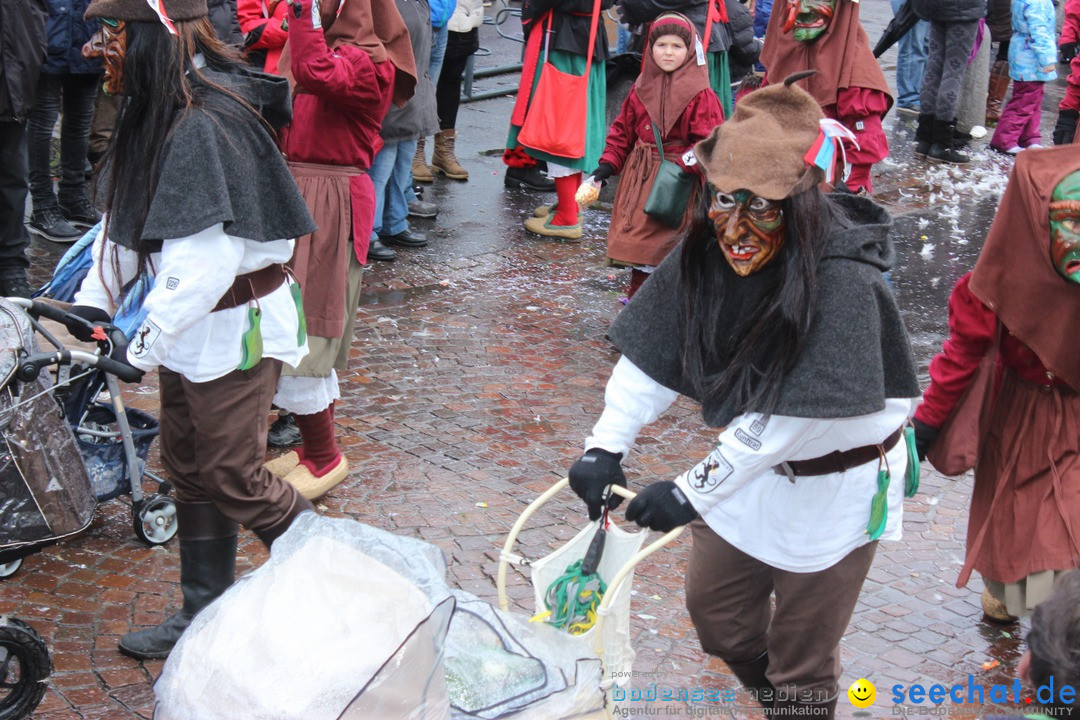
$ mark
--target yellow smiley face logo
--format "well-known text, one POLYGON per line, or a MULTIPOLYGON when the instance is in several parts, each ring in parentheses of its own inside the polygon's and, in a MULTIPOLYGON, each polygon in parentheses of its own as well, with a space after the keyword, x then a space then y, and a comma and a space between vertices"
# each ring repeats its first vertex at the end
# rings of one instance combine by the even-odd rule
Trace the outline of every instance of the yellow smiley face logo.
POLYGON ((860 678, 849 687, 848 692, 848 698, 852 705, 857 708, 865 708, 870 706, 874 701, 876 697, 876 689, 874 685, 866 679, 860 678))

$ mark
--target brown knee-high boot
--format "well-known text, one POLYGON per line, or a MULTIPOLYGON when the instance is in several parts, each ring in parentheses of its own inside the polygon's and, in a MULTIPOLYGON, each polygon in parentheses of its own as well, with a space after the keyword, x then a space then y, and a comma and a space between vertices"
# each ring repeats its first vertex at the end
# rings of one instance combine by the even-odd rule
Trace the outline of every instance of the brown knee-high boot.
POLYGON ((993 63, 989 81, 986 109, 986 122, 988 126, 996 124, 999 120, 1004 99, 1010 85, 1009 64, 1007 60, 998 60, 993 63))

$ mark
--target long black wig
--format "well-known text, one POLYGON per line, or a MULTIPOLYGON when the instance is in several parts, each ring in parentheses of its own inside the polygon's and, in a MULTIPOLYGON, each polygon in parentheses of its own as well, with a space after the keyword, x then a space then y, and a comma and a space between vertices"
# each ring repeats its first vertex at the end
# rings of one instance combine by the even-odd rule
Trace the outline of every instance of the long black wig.
POLYGON ((141 272, 150 271, 149 256, 156 249, 141 238, 157 185, 163 156, 174 128, 186 113, 210 104, 252 113, 261 120, 258 111, 234 91, 208 78, 195 61, 197 53, 204 60, 206 68, 226 73, 241 70, 246 66, 238 52, 220 42, 208 18, 174 22, 177 34, 173 35, 159 22, 125 22, 127 41, 123 72, 123 104, 108 150, 101 163, 107 170, 104 191, 104 206, 109 218, 120 212, 133 229, 141 272))
POLYGON ((718 243, 715 227, 707 214, 710 192, 705 192, 682 247, 681 265, 684 293, 680 301, 686 329, 682 355, 685 375, 697 390, 703 405, 734 397, 736 412, 754 411, 769 415, 776 407, 785 375, 792 369, 807 341, 816 310, 819 265, 825 251, 829 229, 851 225, 844 212, 818 188, 781 200, 785 234, 781 248, 768 265, 751 275, 741 278, 729 266, 718 243))

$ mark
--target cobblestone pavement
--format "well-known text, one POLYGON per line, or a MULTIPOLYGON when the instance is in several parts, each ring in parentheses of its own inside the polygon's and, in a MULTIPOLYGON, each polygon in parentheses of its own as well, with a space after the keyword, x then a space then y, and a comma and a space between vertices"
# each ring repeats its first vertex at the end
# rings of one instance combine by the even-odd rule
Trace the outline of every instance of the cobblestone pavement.
MULTIPOLYGON (((399 261, 374 265, 367 275, 349 371, 343 373, 337 430, 351 465, 350 478, 320 502, 321 511, 429 541, 446 551, 451 582, 494 603, 499 546, 525 505, 562 476, 602 408, 603 387, 616 355, 604 336, 626 284, 625 271, 603 267, 606 214, 588 211, 586 239, 579 245, 553 243, 527 236, 519 225, 529 208, 552 198, 504 190, 498 152, 511 101, 501 98, 463 107, 458 138, 459 156, 473 175, 467 184, 441 179, 424 195, 442 206, 441 217, 413 225, 434 239, 427 249, 398 251, 399 261)), ((12 613, 34 625, 51 647, 55 671, 35 719, 150 718, 153 710, 152 684, 163 663, 133 661, 116 652, 117 638, 132 628, 156 624, 180 604, 176 544, 149 549, 135 539, 124 500, 103 503, 91 527, 78 537, 26 559, 20 574, 0 582, 0 613, 12 613)), ((982 620, 977 575, 965 589, 953 585, 963 557, 970 478, 947 479, 926 468, 919 494, 906 504, 904 541, 881 545, 843 644, 843 688, 861 676, 876 684, 880 698, 867 716, 890 715, 889 688, 896 683, 1012 683, 1026 625, 1000 626, 982 620)), ((977 255, 1010 162, 979 149, 971 169, 931 169, 911 163, 911 122, 889 119, 894 154, 875 179, 879 199, 896 213, 899 259, 893 278, 923 368, 943 338, 947 291, 977 255)), ((681 689, 737 687, 724 665, 702 654, 683 604, 682 580, 689 542, 683 540, 638 566, 632 606, 636 672, 655 674, 634 682, 681 689)), ((632 487, 678 474, 708 451, 712 440, 692 403, 681 399, 666 416, 645 430, 625 467, 632 487)), ((520 538, 519 552, 537 558, 575 534, 586 520, 581 505, 568 491, 538 512, 520 538)), ((680 716, 746 717, 749 712, 729 704, 635 703, 626 707, 680 716)), ((245 532, 240 545, 240 572, 249 571, 267 559, 261 544, 245 532)), ((157 398, 154 374, 126 392, 134 405, 154 410, 157 398)), ((509 591, 517 611, 531 614, 531 591, 523 575, 513 573, 509 591)), ((46 273, 62 249, 44 242, 34 246, 36 273, 46 273)), ((307 666, 303 657, 274 663, 284 681, 307 666)), ((883 0, 864 1, 878 23, 889 13, 883 0)), ((850 717, 854 709, 842 698, 839 717, 850 717)))

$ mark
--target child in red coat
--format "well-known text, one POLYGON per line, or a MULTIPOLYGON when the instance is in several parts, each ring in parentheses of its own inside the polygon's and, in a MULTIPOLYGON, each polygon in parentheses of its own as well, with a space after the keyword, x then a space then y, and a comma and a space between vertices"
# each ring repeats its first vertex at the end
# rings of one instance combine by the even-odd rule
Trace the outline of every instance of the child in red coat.
POLYGON ((686 17, 677 13, 666 13, 656 19, 650 28, 648 50, 644 54, 642 71, 623 104, 619 114, 609 129, 606 146, 593 177, 601 182, 614 175, 621 174, 609 228, 607 256, 610 264, 632 266, 628 296, 632 296, 651 271, 677 244, 679 239, 689 225, 698 203, 700 184, 695 185, 682 220, 677 227, 670 227, 645 214, 644 208, 661 164, 654 128, 658 129, 666 158, 686 168, 695 162, 686 152, 724 120, 719 99, 710 86, 708 68, 702 46, 694 27, 686 17))

